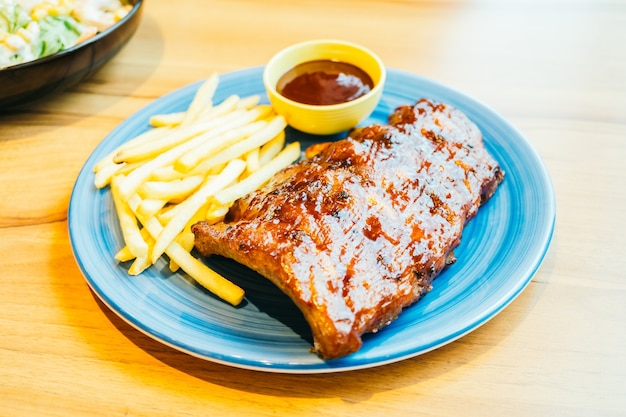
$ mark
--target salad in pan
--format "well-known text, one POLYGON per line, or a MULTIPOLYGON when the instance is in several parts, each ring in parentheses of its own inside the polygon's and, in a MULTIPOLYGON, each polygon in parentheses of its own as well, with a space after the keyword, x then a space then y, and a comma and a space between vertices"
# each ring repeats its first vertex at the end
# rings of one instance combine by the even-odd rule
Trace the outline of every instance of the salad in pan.
POLYGON ((85 40, 106 29, 120 20, 131 10, 132 6, 123 0, 0 0, 0 68, 27 62, 59 52, 85 40))

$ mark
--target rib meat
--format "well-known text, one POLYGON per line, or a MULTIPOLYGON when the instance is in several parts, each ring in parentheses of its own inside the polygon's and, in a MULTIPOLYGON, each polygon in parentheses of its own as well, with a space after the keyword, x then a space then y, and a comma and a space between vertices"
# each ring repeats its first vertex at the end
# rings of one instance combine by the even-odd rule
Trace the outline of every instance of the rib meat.
POLYGON ((205 256, 216 254, 231 258, 265 276, 289 296, 301 311, 311 328, 316 352, 325 359, 342 357, 358 350, 362 346, 361 334, 377 331, 395 319, 405 307, 415 302, 430 289, 433 278, 454 260, 453 249, 459 245, 464 226, 477 212, 480 205, 493 194, 504 175, 498 164, 484 148, 481 131, 462 112, 448 105, 423 99, 413 105, 400 107, 390 116, 388 125, 374 125, 353 131, 346 139, 314 146, 307 150, 308 157, 277 174, 265 187, 237 201, 223 222, 213 225, 202 222, 193 226, 196 248, 205 256))

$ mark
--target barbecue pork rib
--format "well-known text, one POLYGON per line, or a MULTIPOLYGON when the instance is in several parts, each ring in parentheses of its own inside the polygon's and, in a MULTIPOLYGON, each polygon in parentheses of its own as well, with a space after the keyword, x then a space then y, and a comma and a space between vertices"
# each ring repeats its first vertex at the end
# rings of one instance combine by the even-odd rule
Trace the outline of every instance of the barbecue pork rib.
POLYGON ((216 254, 231 258, 266 277, 288 295, 302 312, 312 331, 315 352, 324 359, 338 358, 357 351, 362 345, 361 334, 375 332, 396 318, 405 306, 409 306, 430 290, 433 278, 454 260, 453 250, 459 244, 464 226, 477 212, 480 205, 493 194, 505 175, 484 147, 480 130, 462 112, 448 105, 423 99, 414 105, 399 107, 389 118, 389 125, 374 125, 353 131, 346 139, 310 147, 307 151, 308 157, 283 170, 263 188, 237 201, 223 222, 213 225, 202 222, 193 225, 196 247, 202 255, 216 254))

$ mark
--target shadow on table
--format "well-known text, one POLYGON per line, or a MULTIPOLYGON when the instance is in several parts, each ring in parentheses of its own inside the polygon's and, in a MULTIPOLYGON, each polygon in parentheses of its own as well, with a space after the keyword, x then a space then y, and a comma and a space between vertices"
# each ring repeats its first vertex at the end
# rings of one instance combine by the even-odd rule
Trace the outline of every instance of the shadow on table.
POLYGON ((473 363, 479 365, 481 358, 489 354, 490 350, 499 344, 523 322, 540 298, 553 268, 553 261, 549 255, 540 270, 541 278, 533 280, 511 305, 490 321, 466 336, 440 348, 413 358, 382 366, 366 369, 328 374, 292 374, 270 373, 235 368, 197 358, 168 347, 136 330, 110 310, 93 294, 101 309, 111 322, 134 344, 163 363, 200 380, 237 390, 268 396, 307 398, 338 398, 347 403, 357 403, 365 401, 377 393, 398 389, 433 379, 473 363))

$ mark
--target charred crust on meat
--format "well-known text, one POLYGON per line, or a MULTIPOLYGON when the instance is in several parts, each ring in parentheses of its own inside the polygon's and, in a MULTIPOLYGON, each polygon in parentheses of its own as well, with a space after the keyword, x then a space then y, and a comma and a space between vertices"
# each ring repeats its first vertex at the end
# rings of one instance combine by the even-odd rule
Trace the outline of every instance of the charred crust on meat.
POLYGON ((354 164, 354 163, 351 158, 347 158, 341 159, 333 161, 333 162, 328 164, 328 169, 338 170, 340 169, 344 169, 348 168, 354 164))
POLYGON ((336 208, 332 210, 331 215, 333 217, 339 219, 341 219, 343 215, 344 211, 344 210, 340 208, 336 208))
POLYGON ((343 201, 349 199, 350 197, 349 193, 345 190, 342 190, 337 193, 336 194, 335 196, 337 201, 343 201))
POLYGON ((303 231, 298 229, 296 229, 288 231, 287 235, 290 240, 297 242, 301 242, 308 236, 306 232, 303 231))
POLYGON ((435 143, 442 143, 446 141, 445 137, 430 130, 423 128, 422 128, 420 133, 425 137, 431 141, 435 143))
POLYGON ((436 264, 431 264, 431 265, 428 272, 429 275, 428 275, 430 279, 434 278, 437 273, 437 269, 435 265, 436 264))
POLYGON ((457 259, 453 251, 452 251, 446 256, 445 261, 445 265, 448 266, 449 266, 453 264, 457 261, 457 259))

